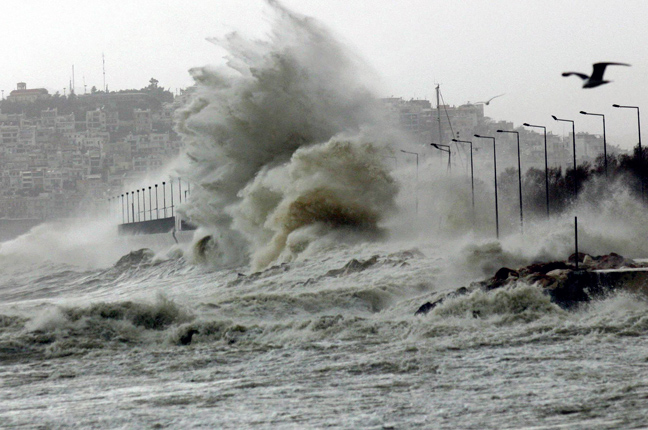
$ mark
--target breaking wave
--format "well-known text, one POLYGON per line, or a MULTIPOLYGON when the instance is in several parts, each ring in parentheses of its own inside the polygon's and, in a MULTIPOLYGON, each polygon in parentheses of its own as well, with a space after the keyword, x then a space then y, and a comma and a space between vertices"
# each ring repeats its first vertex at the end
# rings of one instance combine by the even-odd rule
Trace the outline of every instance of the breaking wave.
POLYGON ((371 81, 368 70, 349 49, 336 41, 324 27, 312 19, 297 15, 273 1, 268 1, 275 17, 269 40, 249 41, 235 33, 211 41, 225 48, 229 54, 226 68, 201 67, 190 71, 196 83, 193 98, 178 114, 177 128, 187 147, 188 166, 183 174, 198 185, 183 210, 192 221, 201 226, 195 241, 209 237, 212 242, 212 256, 226 264, 239 264, 250 259, 254 268, 262 268, 280 258, 290 259, 301 247, 287 247, 291 234, 308 229, 311 240, 339 227, 374 232, 393 205, 398 190, 384 160, 390 153, 390 135, 382 128, 377 99, 366 83, 371 81))

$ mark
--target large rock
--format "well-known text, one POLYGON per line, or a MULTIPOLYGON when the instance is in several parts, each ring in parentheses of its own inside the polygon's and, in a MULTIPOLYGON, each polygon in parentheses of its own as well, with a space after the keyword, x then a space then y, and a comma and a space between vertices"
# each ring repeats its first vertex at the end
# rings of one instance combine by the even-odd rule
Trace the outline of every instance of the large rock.
POLYGON ((120 258, 114 267, 118 269, 125 269, 142 265, 150 264, 155 254, 151 249, 145 248, 139 249, 141 250, 132 251, 120 258))
POLYGON ((559 261, 533 264, 516 270, 504 267, 499 269, 493 277, 480 282, 474 282, 467 288, 463 287, 431 302, 427 302, 416 311, 416 315, 426 314, 448 298, 453 297, 477 290, 490 291, 506 286, 515 286, 520 282, 537 285, 543 289, 544 293, 550 296, 552 302, 565 309, 573 309, 584 303, 604 296, 620 289, 634 293, 648 294, 648 267, 614 253, 607 255, 593 257, 587 254, 580 253, 571 255, 567 262, 559 261), (578 269, 575 268, 578 260, 578 269))

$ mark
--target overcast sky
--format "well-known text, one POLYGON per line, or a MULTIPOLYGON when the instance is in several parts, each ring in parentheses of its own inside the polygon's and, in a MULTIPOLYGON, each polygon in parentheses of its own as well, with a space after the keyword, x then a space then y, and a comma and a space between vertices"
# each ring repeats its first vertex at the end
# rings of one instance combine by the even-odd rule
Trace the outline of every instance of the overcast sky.
MULTIPOLYGON (((366 60, 381 77, 382 96, 434 99, 434 85, 439 82, 445 102, 452 105, 481 101, 504 92, 485 109, 487 116, 520 124, 526 122, 549 126, 556 134, 570 130, 571 126, 553 122, 550 115, 576 120, 576 130, 601 133, 601 118, 579 115, 580 110, 606 114, 608 141, 627 147, 637 143, 636 110, 612 108, 612 103, 641 106, 648 116, 648 5, 645 0, 398 0, 283 0, 283 4, 298 12, 317 18, 366 60), (632 67, 609 67, 605 77, 615 82, 593 89, 581 89, 582 81, 576 77, 562 78, 562 71, 591 72, 592 62, 611 61, 631 63, 632 67)), ((45 87, 51 92, 68 90, 74 64, 76 93, 103 86, 102 52, 105 56, 106 82, 110 90, 145 87, 153 76, 166 88, 173 90, 193 84, 187 72, 190 67, 222 63, 222 50, 204 39, 235 30, 260 38, 268 28, 268 11, 262 0, 60 0, 3 0, 3 22, 0 26, 1 41, 0 86, 6 97, 22 80, 31 88, 45 87)))

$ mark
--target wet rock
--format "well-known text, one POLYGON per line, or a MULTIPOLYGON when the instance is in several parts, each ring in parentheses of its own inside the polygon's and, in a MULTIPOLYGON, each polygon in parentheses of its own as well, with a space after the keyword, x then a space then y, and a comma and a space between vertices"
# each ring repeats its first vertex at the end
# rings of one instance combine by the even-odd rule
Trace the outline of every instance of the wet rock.
POLYGON ((547 277, 548 276, 561 281, 566 280, 569 273, 570 273, 571 269, 556 269, 547 273, 547 277))
POLYGON ((189 329, 187 332, 180 336, 179 340, 179 344, 183 345, 187 345, 191 344, 192 340, 194 334, 199 334, 198 330, 194 329, 189 329))
POLYGON ((114 267, 120 269, 126 269, 126 268, 139 266, 143 264, 150 264, 155 254, 152 250, 147 248, 144 248, 139 250, 130 252, 130 253, 125 255, 118 260, 114 267))
POLYGON ((515 287, 519 281, 529 284, 534 284, 542 288, 544 293, 550 296, 552 302, 565 309, 573 309, 592 300, 599 299, 617 290, 621 289, 634 293, 642 293, 648 295, 648 265, 641 265, 634 261, 614 253, 601 256, 592 256, 584 253, 572 254, 566 262, 558 261, 543 263, 537 263, 515 270, 505 267, 500 268, 493 277, 483 281, 471 283, 470 287, 457 290, 436 301, 423 304, 416 312, 417 315, 429 313, 433 309, 449 297, 467 293, 478 289, 489 291, 506 286, 515 287), (579 270, 574 266, 579 261, 579 270))
POLYGON ((611 254, 598 257, 594 260, 594 269, 599 270, 618 269, 623 267, 634 268, 638 266, 633 260, 625 258, 615 253, 611 253, 611 254))
POLYGON ((552 302, 565 309, 570 309, 575 307, 580 304, 590 301, 590 296, 587 292, 588 288, 592 285, 592 281, 596 278, 590 275, 593 273, 583 270, 567 272, 567 274, 564 281, 552 284, 549 288, 545 288, 544 292, 550 296, 552 302))
POLYGON ((424 315, 428 313, 444 300, 440 299, 434 302, 427 302, 420 306, 416 312, 415 311, 415 315, 424 315))
POLYGON ((502 267, 495 274, 491 280, 486 286, 486 290, 490 290, 502 287, 514 279, 519 279, 519 273, 513 269, 502 267))
POLYGON ((576 264, 577 260, 579 263, 583 262, 587 254, 579 252, 577 256, 576 253, 571 254, 568 259, 568 263, 572 264, 576 264))
POLYGON ((524 268, 520 269, 520 274, 546 274, 552 271, 560 269, 561 270, 574 268, 563 261, 557 261, 555 262, 539 263, 535 263, 531 265, 524 268))
POLYGON ((415 313, 415 315, 424 315, 428 313, 433 309, 439 305, 444 301, 449 298, 453 298, 464 295, 472 291, 465 287, 460 287, 460 288, 433 302, 427 302, 421 306, 419 308, 415 313))
POLYGON ((341 276, 353 273, 361 272, 374 265, 378 262, 378 256, 374 255, 369 259, 363 262, 356 259, 353 259, 340 269, 334 269, 327 272, 325 276, 341 276))
POLYGON ((556 283, 556 278, 545 274, 537 273, 522 278, 523 281, 529 284, 536 284, 543 288, 548 288, 556 283))

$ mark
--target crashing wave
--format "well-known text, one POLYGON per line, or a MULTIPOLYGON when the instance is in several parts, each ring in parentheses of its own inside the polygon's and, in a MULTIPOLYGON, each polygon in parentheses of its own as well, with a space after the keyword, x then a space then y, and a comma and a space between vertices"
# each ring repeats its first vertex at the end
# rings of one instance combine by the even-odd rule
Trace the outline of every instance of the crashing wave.
POLYGON ((297 249, 286 247, 291 233, 309 226, 322 225, 327 228, 316 230, 316 237, 338 227, 374 230, 393 204, 397 188, 385 164, 391 138, 382 127, 384 120, 379 113, 377 99, 367 85, 367 70, 353 53, 334 39, 326 29, 314 20, 289 11, 274 1, 268 1, 275 17, 269 40, 249 41, 234 33, 213 42, 228 50, 227 69, 204 67, 190 71, 196 83, 193 98, 178 114, 177 129, 186 144, 189 167, 182 173, 197 185, 183 210, 185 215, 201 227, 198 241, 210 234, 218 251, 211 254, 221 263, 238 263, 251 259, 255 268, 262 268, 297 249))

